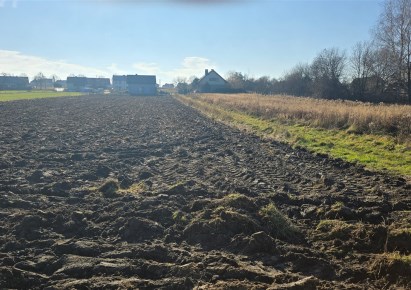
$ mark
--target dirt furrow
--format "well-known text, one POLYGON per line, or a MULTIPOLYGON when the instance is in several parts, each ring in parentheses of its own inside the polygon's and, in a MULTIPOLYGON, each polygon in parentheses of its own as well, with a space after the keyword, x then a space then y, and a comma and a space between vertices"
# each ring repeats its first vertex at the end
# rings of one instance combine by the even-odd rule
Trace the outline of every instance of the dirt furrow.
POLYGON ((411 195, 411 185, 401 178, 366 171, 361 167, 256 137, 213 121, 169 97, 88 96, 80 98, 67 98, 0 103, 0 288, 70 289, 74 288, 143 289, 369 289, 411 287, 409 257, 411 249, 411 195))

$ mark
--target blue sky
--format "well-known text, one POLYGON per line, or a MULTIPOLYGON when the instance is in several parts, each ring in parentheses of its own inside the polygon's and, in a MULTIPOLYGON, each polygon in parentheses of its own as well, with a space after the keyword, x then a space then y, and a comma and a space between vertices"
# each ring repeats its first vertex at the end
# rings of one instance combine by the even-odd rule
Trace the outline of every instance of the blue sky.
POLYGON ((83 1, 77 0, 0 0, 0 71, 17 75, 24 73, 31 78, 40 71, 47 75, 55 74, 64 80, 68 74, 109 77, 113 74, 156 74, 159 83, 171 82, 178 77, 202 76, 205 68, 214 68, 225 77, 229 71, 239 71, 254 77, 266 75, 277 78, 300 62, 310 62, 324 48, 337 47, 350 53, 352 47, 356 42, 370 39, 370 30, 375 26, 383 4, 378 0, 298 0, 288 1, 250 0, 224 1, 188 0, 120 1, 98 0, 83 1))

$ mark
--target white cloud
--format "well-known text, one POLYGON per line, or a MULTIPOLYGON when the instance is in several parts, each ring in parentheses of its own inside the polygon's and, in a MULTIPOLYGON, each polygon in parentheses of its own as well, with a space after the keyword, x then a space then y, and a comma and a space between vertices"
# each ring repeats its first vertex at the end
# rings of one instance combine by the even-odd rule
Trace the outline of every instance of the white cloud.
POLYGON ((11 2, 11 7, 13 8, 17 8, 18 6, 18 0, 0 0, 0 8, 5 7, 6 7, 6 3, 9 2, 11 2))
POLYGON ((16 51, 0 50, 0 72, 17 75, 24 74, 28 75, 31 78, 40 72, 47 76, 55 74, 62 78, 64 78, 72 74, 77 75, 83 75, 92 77, 99 76, 103 76, 107 77, 111 76, 109 70, 103 70, 76 64, 69 63, 63 60, 51 60, 35 56, 26 55, 16 51))
POLYGON ((188 78, 194 76, 201 77, 204 73, 204 69, 218 68, 215 64, 208 59, 203 57, 187 57, 183 59, 179 67, 167 70, 162 68, 158 63, 152 62, 143 62, 135 63, 126 68, 120 68, 117 63, 113 63, 101 69, 71 63, 64 60, 52 60, 37 56, 27 55, 17 51, 4 50, 0 50, 0 73, 5 73, 15 75, 25 74, 31 79, 40 72, 47 76, 56 75, 63 79, 70 75, 84 75, 90 77, 102 76, 111 78, 112 74, 147 74, 156 75, 159 82, 164 83, 174 81, 177 77, 188 78))
POLYGON ((139 74, 150 74, 154 75, 161 71, 160 70, 157 64, 157 63, 152 62, 154 63, 136 63, 132 65, 134 69, 136 69, 137 70, 139 74))
POLYGON ((205 68, 216 68, 216 65, 212 63, 209 59, 201 57, 185 57, 182 63, 182 67, 176 69, 171 72, 174 76, 188 77, 195 76, 202 76, 205 68))
POLYGON ((107 66, 107 68, 106 68, 110 74, 111 75, 124 75, 129 73, 127 71, 120 68, 118 66, 116 63, 112 63, 111 65, 107 66))
POLYGON ((138 74, 152 74, 157 75, 157 81, 161 80, 163 84, 165 82, 170 82, 174 80, 178 77, 187 78, 187 79, 193 76, 202 77, 206 68, 217 68, 216 64, 215 64, 208 59, 203 57, 192 56, 184 58, 180 66, 180 67, 170 70, 165 70, 160 67, 157 63, 137 63, 133 64, 133 68, 136 69, 138 74))

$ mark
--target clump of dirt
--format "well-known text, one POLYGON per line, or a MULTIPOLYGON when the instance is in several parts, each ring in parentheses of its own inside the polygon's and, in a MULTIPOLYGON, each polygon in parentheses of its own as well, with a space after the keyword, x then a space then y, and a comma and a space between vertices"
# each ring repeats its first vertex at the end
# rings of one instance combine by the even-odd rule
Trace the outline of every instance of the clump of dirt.
POLYGON ((232 129, 208 119, 170 97, 87 96, 83 97, 1 103, 0 163, 0 288, 35 289, 339 289, 383 289, 411 288, 410 236, 411 186, 404 179, 366 171, 360 167, 267 140, 232 129))

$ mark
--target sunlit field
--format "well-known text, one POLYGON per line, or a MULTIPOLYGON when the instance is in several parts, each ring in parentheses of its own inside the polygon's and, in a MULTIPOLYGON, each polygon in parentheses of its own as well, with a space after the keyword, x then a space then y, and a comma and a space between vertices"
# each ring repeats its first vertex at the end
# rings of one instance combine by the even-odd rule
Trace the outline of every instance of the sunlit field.
POLYGON ((301 146, 314 152, 328 154, 333 157, 361 164, 372 170, 386 170, 393 173, 407 176, 411 176, 411 106, 401 105, 372 104, 347 101, 334 101, 286 96, 266 96, 255 94, 203 94, 188 96, 179 96, 180 100, 200 110, 206 114, 236 127, 249 129, 262 136, 289 143, 294 146, 301 146))
POLYGON ((38 90, 35 90, 31 91, 0 91, 0 102, 3 101, 23 100, 26 99, 48 98, 54 97, 73 96, 77 96, 84 95, 84 93, 74 92, 60 92, 52 91, 38 90))
POLYGON ((274 119, 288 124, 293 123, 299 123, 317 128, 346 130, 347 132, 361 134, 366 133, 388 135, 396 137, 401 141, 409 139, 411 135, 411 106, 407 105, 398 105, 376 104, 338 100, 334 101, 309 98, 300 98, 288 96, 274 95, 241 94, 237 95, 216 94, 200 95, 198 98, 208 103, 218 105, 228 109, 235 109, 265 119, 274 119))

